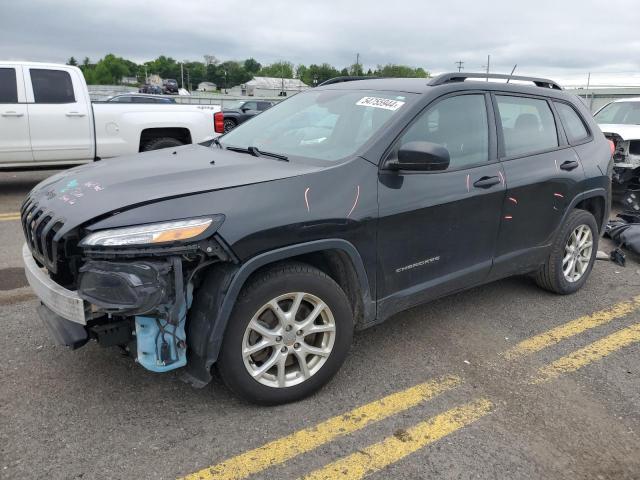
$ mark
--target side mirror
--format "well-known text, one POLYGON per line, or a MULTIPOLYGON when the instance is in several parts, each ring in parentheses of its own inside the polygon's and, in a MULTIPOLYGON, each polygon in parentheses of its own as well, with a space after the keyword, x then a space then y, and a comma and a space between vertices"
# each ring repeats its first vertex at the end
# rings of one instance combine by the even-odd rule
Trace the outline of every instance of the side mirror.
POLYGON ((389 167, 395 170, 439 171, 448 169, 450 162, 450 155, 448 149, 441 145, 429 142, 419 141, 414 141, 403 145, 398 152, 398 158, 388 163, 389 167))

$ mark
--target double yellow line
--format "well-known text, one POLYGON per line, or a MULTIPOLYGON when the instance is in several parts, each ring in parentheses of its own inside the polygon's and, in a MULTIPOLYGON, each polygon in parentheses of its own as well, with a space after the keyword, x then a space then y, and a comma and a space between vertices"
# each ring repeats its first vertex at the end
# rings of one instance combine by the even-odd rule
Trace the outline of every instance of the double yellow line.
MULTIPOLYGON (((417 385, 354 409, 346 413, 329 419, 309 428, 303 429, 183 478, 187 480, 240 480, 271 467, 276 466, 338 438, 353 433, 370 425, 416 406, 462 384, 462 380, 456 376, 448 376, 417 385)), ((466 426, 491 412, 493 405, 488 398, 479 398, 444 412, 324 466, 306 475, 303 480, 315 480, 334 479, 349 480, 360 479, 385 468, 424 447, 466 426)), ((502 354, 506 360, 516 360, 532 354, 589 330, 626 316, 640 309, 640 295, 631 300, 574 320, 522 341, 502 354)), ((624 347, 640 341, 640 322, 617 331, 538 369, 532 383, 536 384, 552 380, 563 374, 571 372, 602 358, 624 347)))
POLYGON ((7 221, 20 220, 20 216, 19 212, 13 212, 11 213, 6 213, 0 214, 0 222, 5 221, 7 221))

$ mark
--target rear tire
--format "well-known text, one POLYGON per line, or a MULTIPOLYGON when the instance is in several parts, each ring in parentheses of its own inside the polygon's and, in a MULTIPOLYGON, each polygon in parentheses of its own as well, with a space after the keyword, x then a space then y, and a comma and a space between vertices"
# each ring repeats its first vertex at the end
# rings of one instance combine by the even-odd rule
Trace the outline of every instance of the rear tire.
POLYGON ((158 137, 160 138, 155 138, 147 142, 143 147, 143 151, 149 151, 167 148, 177 147, 185 144, 178 139, 171 137, 158 137))
POLYGON ((536 282, 540 288, 563 295, 574 293, 582 287, 590 274, 594 264, 597 252, 599 236, 597 224, 593 215, 585 210, 575 209, 569 214, 567 219, 557 232, 550 254, 546 262, 536 273, 536 282))
POLYGON ((237 126, 237 122, 235 120, 231 119, 225 119, 224 122, 224 133, 226 133, 232 130, 237 126))
POLYGON ((222 380, 234 393, 251 402, 264 405, 283 404, 301 399, 315 392, 330 380, 344 362, 351 344, 353 332, 353 315, 349 301, 339 285, 323 272, 306 264, 298 263, 285 263, 259 273, 248 281, 238 298, 225 333, 217 367, 222 380), (248 354, 249 349, 255 349, 255 353, 248 354))

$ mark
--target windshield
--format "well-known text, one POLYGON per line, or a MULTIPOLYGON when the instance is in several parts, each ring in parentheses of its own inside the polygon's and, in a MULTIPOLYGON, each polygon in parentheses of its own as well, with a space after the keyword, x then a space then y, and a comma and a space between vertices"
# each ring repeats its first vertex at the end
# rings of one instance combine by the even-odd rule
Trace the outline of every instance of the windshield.
POLYGON ((606 106, 595 115, 595 119, 598 124, 617 124, 640 125, 640 101, 636 102, 614 102, 606 106))
POLYGON ((354 153, 395 115, 415 99, 417 95, 401 92, 350 90, 312 90, 299 94, 267 110, 223 136, 220 142, 222 146, 246 149, 252 147, 268 152, 289 156, 297 156, 328 161, 337 161, 354 153))

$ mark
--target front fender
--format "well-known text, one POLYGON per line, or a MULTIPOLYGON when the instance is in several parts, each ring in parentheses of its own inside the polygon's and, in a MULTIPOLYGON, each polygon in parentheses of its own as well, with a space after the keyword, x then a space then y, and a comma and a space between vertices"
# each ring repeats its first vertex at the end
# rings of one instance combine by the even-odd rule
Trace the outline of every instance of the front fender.
POLYGON ((210 271, 207 283, 216 285, 216 292, 198 292, 194 302, 204 302, 197 311, 207 311, 208 315, 194 315, 189 318, 187 337, 190 349, 189 363, 183 376, 184 380, 196 387, 202 387, 211 380, 211 368, 218 358, 225 330, 237 298, 242 288, 248 279, 255 271, 264 266, 301 255, 325 250, 339 250, 347 254, 355 269, 363 302, 365 323, 375 319, 375 303, 371 297, 368 279, 361 256, 351 243, 342 239, 325 239, 289 246, 260 254, 238 266, 230 264, 218 265, 210 271))

